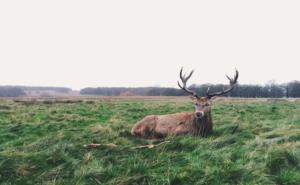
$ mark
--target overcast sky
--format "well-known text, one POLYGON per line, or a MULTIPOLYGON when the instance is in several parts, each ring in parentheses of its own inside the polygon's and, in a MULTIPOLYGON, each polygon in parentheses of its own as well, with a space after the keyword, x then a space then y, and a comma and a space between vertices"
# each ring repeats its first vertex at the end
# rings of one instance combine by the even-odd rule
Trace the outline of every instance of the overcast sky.
POLYGON ((0 85, 26 85, 65 86, 77 89, 89 86, 125 86, 129 87, 144 86, 159 86, 176 87, 179 72, 181 65, 187 70, 196 69, 190 83, 227 83, 224 74, 233 75, 235 66, 240 72, 239 83, 263 84, 270 80, 274 80, 279 83, 294 80, 300 80, 300 1, 253 0, 249 1, 238 0, 234 1, 168 1, 158 0, 144 1, 140 0, 132 1, 94 1, 58 0, 44 1, 40 0, 32 1, 22 1, 2 0, 0 6, 0 85))

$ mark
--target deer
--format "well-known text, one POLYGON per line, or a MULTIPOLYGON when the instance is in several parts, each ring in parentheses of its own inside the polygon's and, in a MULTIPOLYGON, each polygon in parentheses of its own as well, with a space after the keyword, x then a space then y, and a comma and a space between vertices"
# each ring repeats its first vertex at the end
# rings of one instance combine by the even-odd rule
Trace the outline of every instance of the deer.
POLYGON ((154 139, 163 138, 169 136, 174 136, 190 134, 196 136, 205 137, 212 134, 213 128, 213 124, 211 112, 212 98, 217 96, 221 96, 226 94, 233 90, 235 85, 237 84, 239 73, 237 69, 235 69, 235 76, 232 78, 226 75, 226 76, 229 81, 229 86, 221 91, 212 93, 210 92, 210 88, 208 87, 206 92, 206 96, 199 96, 196 92, 192 90, 187 87, 187 82, 193 74, 194 70, 189 73, 189 75, 183 74, 183 68, 181 68, 179 75, 181 82, 181 84, 178 80, 178 87, 189 94, 192 99, 195 108, 195 112, 181 112, 172 114, 162 115, 149 115, 145 117, 134 125, 130 133, 135 136, 140 137, 147 139, 154 139))

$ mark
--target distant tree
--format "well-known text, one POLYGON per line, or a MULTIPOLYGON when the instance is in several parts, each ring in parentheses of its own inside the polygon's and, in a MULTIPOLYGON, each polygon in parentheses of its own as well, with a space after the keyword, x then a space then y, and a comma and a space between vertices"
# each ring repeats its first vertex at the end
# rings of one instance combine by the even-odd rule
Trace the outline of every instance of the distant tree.
POLYGON ((18 87, 25 91, 34 91, 38 92, 49 91, 53 91, 59 93, 68 93, 72 91, 72 89, 71 88, 63 87, 48 87, 32 86, 15 86, 18 87))
POLYGON ((7 87, 3 86, 1 87, 0 88, 0 97, 14 97, 25 96, 26 94, 21 88, 17 87, 7 87))
POLYGON ((266 84, 265 88, 267 89, 268 93, 268 97, 283 97, 285 93, 285 89, 283 88, 274 81, 270 81, 266 84))
MULTIPOLYGON (((253 98, 260 97, 273 97, 277 98, 286 96, 289 97, 300 97, 300 82, 296 81, 290 82, 286 84, 278 84, 273 81, 269 81, 266 85, 257 85, 237 84, 232 92, 231 92, 224 96, 253 98)), ((109 87, 100 87, 96 88, 85 88, 80 91, 80 94, 85 95, 93 95, 114 96, 118 96, 124 93, 131 93, 135 95, 150 96, 186 96, 187 94, 179 88, 152 87, 135 88, 115 87, 111 88, 109 87)), ((196 92, 201 96, 205 96, 207 90, 209 86, 211 92, 220 91, 228 85, 220 84, 203 84, 201 85, 193 84, 188 88, 196 92)))
POLYGON ((150 89, 149 90, 146 95, 149 96, 162 96, 162 89, 158 87, 154 87, 150 89))
POLYGON ((181 92, 179 89, 171 88, 167 88, 163 89, 162 95, 165 96, 180 96, 181 95, 180 91, 181 92))
POLYGON ((286 92, 286 96, 289 97, 300 97, 300 82, 298 81, 291 81, 293 82, 289 82, 286 86, 285 84, 286 92))

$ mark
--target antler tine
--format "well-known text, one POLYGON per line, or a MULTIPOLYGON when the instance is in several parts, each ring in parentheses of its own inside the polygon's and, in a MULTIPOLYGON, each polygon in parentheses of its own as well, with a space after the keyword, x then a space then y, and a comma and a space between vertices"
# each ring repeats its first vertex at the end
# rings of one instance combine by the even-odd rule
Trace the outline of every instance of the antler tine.
POLYGON ((239 75, 239 73, 237 69, 236 69, 235 70, 236 74, 235 75, 234 80, 236 83, 239 75))
POLYGON ((231 78, 226 74, 227 79, 231 82, 232 81, 234 80, 231 78))
POLYGON ((209 93, 209 87, 207 90, 206 94, 208 98, 211 98, 215 96, 219 96, 227 93, 233 90, 234 86, 237 82, 237 81, 239 74, 237 69, 235 69, 235 73, 236 71, 234 78, 230 78, 227 74, 226 76, 229 81, 229 88, 225 90, 224 87, 222 91, 213 93, 209 93))
POLYGON ((184 82, 184 84, 182 85, 187 85, 185 84, 187 81, 188 79, 189 81, 189 79, 192 75, 194 71, 193 69, 187 77, 186 77, 185 73, 183 76, 183 68, 181 68, 180 73, 180 80, 181 78, 182 82, 184 82))
POLYGON ((194 72, 194 70, 192 70, 188 76, 184 75, 183 74, 183 68, 181 68, 180 73, 180 78, 182 82, 182 86, 178 80, 178 86, 186 92, 197 98, 199 98, 199 97, 196 92, 195 92, 191 90, 186 87, 187 86, 186 84, 187 82, 194 72))

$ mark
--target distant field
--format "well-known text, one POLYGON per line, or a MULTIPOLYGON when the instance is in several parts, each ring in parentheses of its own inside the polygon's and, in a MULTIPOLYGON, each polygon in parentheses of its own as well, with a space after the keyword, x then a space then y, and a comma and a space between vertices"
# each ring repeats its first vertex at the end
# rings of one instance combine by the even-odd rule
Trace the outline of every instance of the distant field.
POLYGON ((130 131, 133 124, 148 114, 163 114, 187 111, 193 111, 193 106, 187 97, 91 97, 51 98, 39 99, 33 98, 22 98, 0 99, 0 185, 18 184, 22 185, 29 184, 110 184, 135 185, 148 184, 208 184, 287 184, 300 185, 300 99, 216 99, 213 106, 214 132, 211 136, 204 138, 190 136, 170 137, 163 140, 145 140, 131 136, 130 131), (83 146, 90 143, 105 144, 96 148, 88 148, 83 146), (149 144, 159 144, 152 148, 138 148, 149 144), (232 132, 237 127, 236 132, 232 132))

